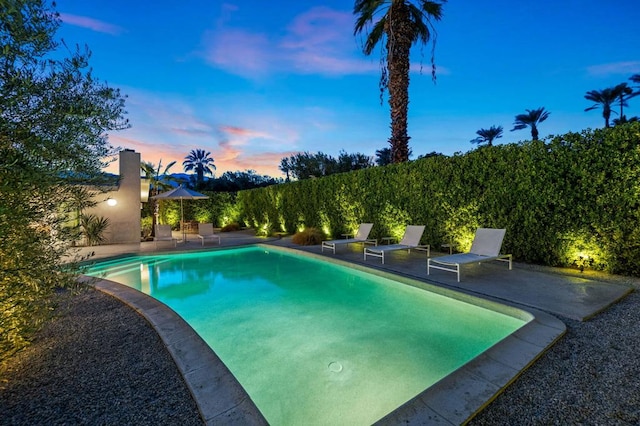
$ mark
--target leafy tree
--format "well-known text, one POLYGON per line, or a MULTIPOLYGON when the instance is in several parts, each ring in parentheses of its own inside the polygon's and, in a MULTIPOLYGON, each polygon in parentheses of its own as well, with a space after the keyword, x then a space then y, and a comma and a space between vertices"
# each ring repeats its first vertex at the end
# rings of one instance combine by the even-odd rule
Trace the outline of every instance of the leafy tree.
POLYGON ((344 151, 340 151, 339 156, 337 160, 337 172, 347 172, 372 167, 374 163, 373 162, 371 157, 360 153, 349 154, 344 151))
POLYGON ((187 172, 195 170, 197 176, 196 183, 197 187, 202 186, 204 179, 204 174, 214 175, 212 169, 215 170, 214 159, 209 157, 211 153, 201 149, 195 149, 197 150, 192 150, 183 162, 184 171, 187 172))
POLYGON ((286 182, 290 181, 290 175, 293 167, 291 163, 290 162, 290 158, 292 157, 284 157, 286 158, 282 158, 280 163, 279 168, 286 176, 286 182))
POLYGON ((207 181, 204 188, 211 191, 222 192, 234 192, 277 184, 283 182, 282 178, 278 179, 265 175, 258 175, 255 170, 246 170, 244 171, 228 171, 224 173, 218 179, 211 179, 207 181))
POLYGON ((152 219, 151 236, 155 236, 155 230, 159 213, 159 205, 157 201, 153 196, 157 195, 162 192, 172 189, 173 187, 172 183, 176 183, 180 181, 169 173, 171 168, 175 165, 176 161, 171 162, 162 169, 162 160, 160 160, 157 167, 152 162, 141 162, 141 169, 144 173, 146 179, 149 179, 150 186, 148 206, 152 219))
POLYGON ((436 35, 433 21, 439 21, 442 16, 442 7, 446 0, 355 0, 354 13, 357 17, 354 31, 354 35, 366 33, 363 50, 366 55, 370 55, 375 47, 384 40, 381 50, 381 76, 379 84, 381 95, 388 89, 391 118, 391 136, 389 140, 393 162, 403 162, 409 159, 409 137, 407 131, 409 93, 410 49, 417 41, 424 45, 432 41, 432 76, 435 82, 435 67, 434 56, 436 35))
POLYGON ((528 112, 525 114, 520 114, 515 116, 514 128, 510 131, 520 130, 530 126, 531 130, 532 140, 539 140, 539 134, 537 126, 540 123, 546 120, 550 114, 550 112, 544 110, 544 106, 534 110, 525 110, 528 112))
POLYGON ((129 127, 124 117, 124 100, 117 89, 111 88, 95 79, 88 67, 89 50, 60 51, 54 36, 60 24, 59 14, 43 0, 3 0, 0 10, 0 166, 0 294, 0 359, 27 344, 31 336, 51 314, 54 288, 73 285, 76 270, 67 264, 69 250, 78 236, 77 211, 87 204, 86 188, 70 183, 91 183, 101 180, 105 160, 116 153, 107 140, 107 132, 129 127))
POLYGON ((320 152, 313 154, 309 152, 298 153, 289 157, 281 159, 280 170, 287 171, 287 180, 290 177, 298 180, 326 176, 333 174, 356 170, 374 166, 370 157, 359 153, 351 154, 341 151, 338 159, 324 153, 320 152))
MULTIPOLYGON (((623 85, 617 85, 617 86, 600 90, 594 90, 587 92, 584 98, 595 103, 593 105, 585 109, 585 111, 593 110, 598 108, 602 108, 602 115, 605 121, 605 126, 606 128, 610 127, 610 117, 612 112, 612 106, 621 99, 621 93, 623 89, 623 85)), ((622 107, 622 101, 621 103, 621 109, 622 107)), ((626 86, 625 82, 624 86, 626 86)))
POLYGON ((480 129, 475 133, 479 136, 469 142, 479 145, 485 143, 489 146, 492 146, 494 140, 502 137, 503 131, 503 126, 492 126, 488 129, 480 129))
POLYGON ((289 157, 289 162, 292 167, 290 171, 291 175, 298 180, 326 176, 334 173, 336 168, 335 159, 326 154, 319 152, 315 154, 308 152, 302 152, 289 157))

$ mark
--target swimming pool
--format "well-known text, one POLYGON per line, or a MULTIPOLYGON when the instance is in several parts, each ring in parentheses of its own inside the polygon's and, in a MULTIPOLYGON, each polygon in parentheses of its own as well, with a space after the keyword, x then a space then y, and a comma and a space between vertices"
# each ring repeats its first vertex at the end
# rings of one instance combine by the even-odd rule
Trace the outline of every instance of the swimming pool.
POLYGON ((86 273, 123 283, 151 295, 174 309, 203 337, 234 374, 271 424, 371 424, 525 324, 526 320, 396 282, 380 276, 271 248, 253 247, 210 252, 134 257, 96 264, 86 273))

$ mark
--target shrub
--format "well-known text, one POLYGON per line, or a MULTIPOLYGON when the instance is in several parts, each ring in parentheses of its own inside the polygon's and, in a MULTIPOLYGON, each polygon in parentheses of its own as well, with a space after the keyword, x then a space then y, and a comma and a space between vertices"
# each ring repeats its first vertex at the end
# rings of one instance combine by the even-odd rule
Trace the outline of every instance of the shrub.
POLYGON ((81 215, 80 221, 82 233, 88 246, 98 245, 105 242, 104 233, 109 225, 109 219, 104 217, 100 217, 93 215, 81 215))
POLYGON ((148 216, 146 217, 141 218, 141 237, 143 241, 146 241, 152 239, 151 237, 152 229, 152 216, 148 216))
POLYGON ((241 229, 240 225, 236 222, 232 222, 234 223, 230 223, 221 228, 221 232, 232 232, 237 231, 241 229))
POLYGON ((300 245, 317 245, 327 238, 323 232, 316 228, 308 228, 296 233, 292 238, 293 243, 300 245))

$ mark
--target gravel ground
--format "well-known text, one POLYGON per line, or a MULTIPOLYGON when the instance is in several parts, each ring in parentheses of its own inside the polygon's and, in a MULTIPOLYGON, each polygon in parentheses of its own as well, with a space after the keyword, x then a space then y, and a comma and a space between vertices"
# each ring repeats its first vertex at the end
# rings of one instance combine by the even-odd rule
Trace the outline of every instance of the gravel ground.
MULTIPOLYGON (((59 315, 38 334, 32 346, 17 354, 0 368, 0 423, 15 425, 44 425, 69 424, 110 425, 119 424, 154 425, 178 424, 185 426, 202 424, 197 408, 174 363, 153 330, 142 317, 115 299, 94 290, 88 290, 76 296, 60 295, 59 315)), ((526 371, 502 394, 471 421, 470 425, 564 425, 568 424, 603 425, 640 425, 640 294, 636 291, 603 313, 584 323, 563 319, 567 325, 567 334, 526 371)))
POLYGON ((196 405, 178 369, 153 328, 135 311, 112 297, 92 289, 88 289, 77 296, 67 292, 57 295, 60 301, 56 318, 47 324, 37 335, 33 344, 0 366, 0 425, 178 425, 185 426, 203 424, 196 405))
POLYGON ((635 291, 618 303, 588 321, 580 322, 561 318, 567 326, 567 333, 535 363, 484 410, 468 424, 475 425, 514 424, 523 425, 640 425, 640 306, 640 287, 634 284, 635 291))

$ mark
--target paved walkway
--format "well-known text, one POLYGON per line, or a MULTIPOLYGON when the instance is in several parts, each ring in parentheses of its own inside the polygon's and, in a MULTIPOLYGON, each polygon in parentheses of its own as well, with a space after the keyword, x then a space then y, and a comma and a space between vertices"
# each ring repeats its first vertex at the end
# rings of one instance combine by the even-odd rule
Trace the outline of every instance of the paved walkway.
MULTIPOLYGON (((414 398, 381 420, 379 424, 462 424, 479 411, 565 333, 565 325, 557 317, 586 320, 631 292, 630 278, 530 266, 514 263, 513 270, 508 270, 507 264, 500 262, 471 265, 463 269, 460 283, 456 282, 456 275, 436 270, 428 277, 426 273, 426 257, 424 252, 394 252, 385 259, 385 266, 376 258, 363 259, 361 245, 341 246, 335 255, 329 252, 322 253, 319 246, 302 247, 292 244, 289 238, 257 238, 249 231, 222 234, 221 248, 250 244, 262 243, 305 252, 312 256, 324 257, 359 268, 372 270, 382 274, 391 273, 413 285, 429 287, 445 292, 452 291, 507 305, 517 315, 528 316, 532 321, 469 363, 414 398)), ((175 360, 195 398, 203 417, 208 424, 220 423, 265 424, 265 420, 237 381, 215 354, 187 324, 166 306, 136 291, 108 281, 99 281, 95 287, 119 298, 145 316, 156 329, 175 360)), ((111 245, 79 249, 79 255, 93 253, 93 259, 137 253, 168 252, 204 249, 196 236, 188 235, 187 240, 176 245, 165 242, 156 245, 152 242, 128 245, 111 245)), ((207 243, 205 249, 218 248, 217 244, 207 243)))

